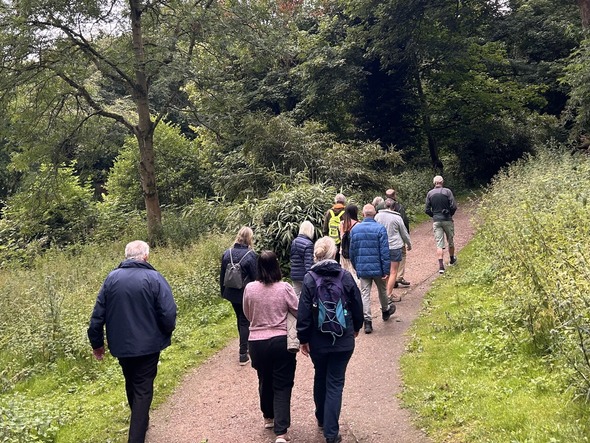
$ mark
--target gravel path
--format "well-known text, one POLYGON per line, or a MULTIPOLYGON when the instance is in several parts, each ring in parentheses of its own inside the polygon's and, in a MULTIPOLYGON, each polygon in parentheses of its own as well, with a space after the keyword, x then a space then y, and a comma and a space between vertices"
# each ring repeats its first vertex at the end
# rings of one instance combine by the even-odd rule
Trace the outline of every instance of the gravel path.
MULTIPOLYGON (((344 443, 358 442, 403 443, 429 443, 427 436, 413 424, 411 412, 402 408, 397 397, 402 387, 399 361, 409 338, 404 334, 419 313, 423 297, 438 274, 438 270, 431 221, 413 227, 411 234, 413 249, 407 254, 406 279, 412 283, 408 289, 395 289, 403 297, 397 305, 397 311, 388 322, 382 322, 376 292, 372 294, 373 322, 374 332, 369 335, 360 332, 354 354, 348 366, 340 424, 344 443)), ((237 362, 237 340, 202 365, 189 373, 168 401, 152 413, 147 443, 220 443, 224 442, 263 443, 274 443, 274 433, 263 428, 262 415, 259 409, 256 371, 249 365, 240 368, 237 362)), ((290 433, 294 443, 321 443, 325 441, 315 422, 312 394, 313 366, 310 359, 298 354, 295 384, 292 397, 292 422, 290 433)), ((469 206, 465 205, 454 216, 456 249, 460 250, 472 237, 473 231, 470 221, 469 206)))

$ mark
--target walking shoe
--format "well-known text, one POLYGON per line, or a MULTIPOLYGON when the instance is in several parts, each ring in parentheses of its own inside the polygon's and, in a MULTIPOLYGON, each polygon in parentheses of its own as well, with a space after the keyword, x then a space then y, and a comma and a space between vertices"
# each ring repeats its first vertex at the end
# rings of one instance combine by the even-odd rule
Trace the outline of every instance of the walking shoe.
POLYGON ((286 434, 282 434, 284 435, 278 435, 275 440, 275 443, 287 443, 291 441, 291 439, 290 435, 286 434))
POLYGON ((274 419, 272 418, 264 418, 264 428, 267 429, 272 429, 274 426, 274 419))
POLYGON ((388 321, 392 314, 393 315, 394 314, 396 310, 396 306, 392 304, 390 304, 389 308, 386 310, 382 311, 382 317, 383 321, 388 321))
POLYGON ((373 332, 372 321, 366 321, 365 319, 364 326, 364 330, 365 334, 369 334, 373 332))
POLYGON ((395 296, 394 297, 393 293, 388 296, 389 302, 390 304, 394 302, 400 302, 402 298, 401 295, 395 296))
POLYGON ((335 437, 326 437, 326 443, 338 443, 342 442, 342 438, 340 434, 339 434, 335 437))
POLYGON ((240 354, 239 357, 239 364, 240 366, 244 366, 248 364, 250 360, 249 356, 246 352, 245 354, 240 354))
POLYGON ((444 267, 440 267, 438 272, 440 273, 438 274, 443 274, 445 273, 445 269, 444 267))
POLYGON ((455 265, 457 262, 457 257, 455 256, 451 256, 450 259, 450 265, 455 265))
POLYGON ((396 281, 395 287, 398 287, 398 285, 406 286, 410 286, 410 282, 409 282, 402 278, 403 279, 399 279, 401 280, 396 281))

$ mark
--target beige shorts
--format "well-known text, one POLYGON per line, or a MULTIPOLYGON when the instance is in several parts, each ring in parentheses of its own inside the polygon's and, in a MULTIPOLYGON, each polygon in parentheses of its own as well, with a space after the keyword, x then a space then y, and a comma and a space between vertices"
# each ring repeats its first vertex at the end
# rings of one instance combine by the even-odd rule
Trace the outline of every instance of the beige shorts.
POLYGON ((449 220, 450 221, 437 221, 433 223, 433 228, 435 241, 438 248, 443 249, 445 248, 445 234, 449 247, 454 247, 454 222, 449 220))

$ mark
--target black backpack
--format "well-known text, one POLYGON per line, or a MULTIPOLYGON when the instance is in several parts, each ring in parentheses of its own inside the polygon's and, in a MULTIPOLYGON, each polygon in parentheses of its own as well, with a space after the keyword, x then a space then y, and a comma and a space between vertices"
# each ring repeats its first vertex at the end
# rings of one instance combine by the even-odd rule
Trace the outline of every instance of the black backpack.
POLYGON ((350 259, 350 244, 351 240, 350 235, 350 230, 345 232, 344 232, 341 239, 341 253, 342 257, 346 259, 350 259))
POLYGON ((242 274, 241 261, 251 252, 249 249, 237 263, 233 263, 232 250, 230 249, 229 253, 230 259, 230 263, 227 265, 224 276, 224 286, 228 288, 241 289, 245 287, 245 281, 242 274))

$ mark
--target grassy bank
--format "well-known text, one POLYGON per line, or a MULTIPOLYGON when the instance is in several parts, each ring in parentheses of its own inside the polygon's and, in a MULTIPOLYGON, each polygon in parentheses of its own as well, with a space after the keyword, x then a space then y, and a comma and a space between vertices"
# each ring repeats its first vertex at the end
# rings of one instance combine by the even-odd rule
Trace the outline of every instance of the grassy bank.
MULTIPOLYGON (((121 261, 124 245, 89 246, 67 252, 54 252, 39 260, 31 269, 3 270, 0 274, 0 363, 1 371, 0 416, 0 442, 125 442, 129 414, 124 391, 122 374, 115 358, 109 356, 102 362, 94 361, 86 336, 88 321, 97 293, 104 278, 121 261)), ((236 334, 231 307, 218 296, 218 265, 221 252, 229 243, 228 238, 210 237, 201 241, 195 246, 181 250, 161 248, 153 251, 150 261, 169 281, 180 310, 172 345, 162 353, 155 389, 154 405, 161 403, 172 391, 189 368, 196 366, 226 344, 236 334)))
POLYGON ((459 264, 437 280, 426 297, 423 312, 411 330, 412 338, 402 364, 406 387, 402 397, 406 405, 417 412, 420 422, 435 442, 540 442, 590 442, 589 374, 590 314, 589 291, 590 259, 587 254, 590 244, 587 199, 590 176, 590 159, 548 150, 512 166, 497 177, 491 187, 480 197, 477 238, 461 252, 459 264))

